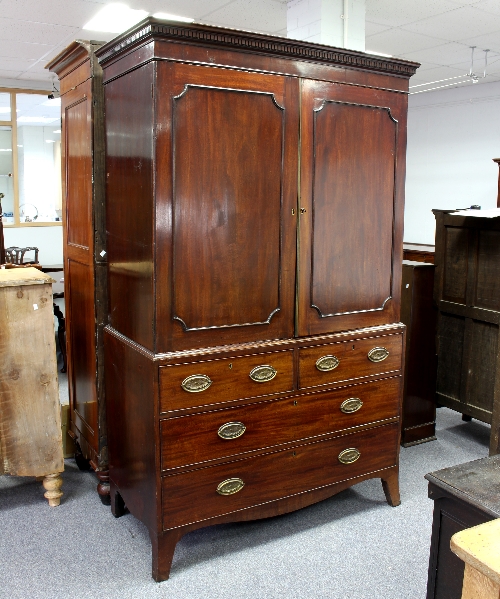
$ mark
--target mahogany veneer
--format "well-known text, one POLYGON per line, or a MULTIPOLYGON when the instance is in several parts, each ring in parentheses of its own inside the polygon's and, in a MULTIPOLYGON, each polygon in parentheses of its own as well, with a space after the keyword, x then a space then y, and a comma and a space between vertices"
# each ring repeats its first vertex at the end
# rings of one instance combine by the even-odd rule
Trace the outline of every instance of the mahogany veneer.
POLYGON ((417 64, 280 38, 198 25, 184 26, 149 18, 97 51, 104 75, 107 153, 106 166, 109 321, 105 331, 106 381, 112 512, 119 517, 125 506, 149 527, 153 549, 153 576, 158 581, 168 577, 176 542, 186 532, 206 525, 274 516, 300 508, 330 496, 368 477, 381 478, 389 505, 399 505, 398 460, 405 327, 399 323, 408 80, 417 64))

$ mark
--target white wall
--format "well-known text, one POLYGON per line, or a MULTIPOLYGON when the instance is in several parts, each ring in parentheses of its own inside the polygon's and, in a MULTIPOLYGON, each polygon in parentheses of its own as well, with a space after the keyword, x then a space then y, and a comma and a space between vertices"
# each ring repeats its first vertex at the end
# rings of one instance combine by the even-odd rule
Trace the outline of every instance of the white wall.
POLYGON ((405 225, 404 240, 408 242, 434 244, 435 220, 431 210, 435 208, 447 209, 462 208, 478 203, 484 209, 496 207, 499 168, 491 159, 500 157, 500 82, 484 84, 470 84, 463 87, 413 95, 409 97, 405 225))
POLYGON ((5 247, 15 246, 22 247, 34 246, 39 248, 39 260, 41 264, 46 265, 63 264, 63 231, 62 226, 26 226, 24 227, 4 227, 4 233, 5 247))

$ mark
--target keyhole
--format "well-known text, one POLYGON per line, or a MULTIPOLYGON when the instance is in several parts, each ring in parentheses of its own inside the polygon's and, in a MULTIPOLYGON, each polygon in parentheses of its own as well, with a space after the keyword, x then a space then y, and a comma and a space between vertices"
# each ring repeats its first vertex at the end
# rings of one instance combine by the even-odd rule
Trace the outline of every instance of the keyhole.
POLYGON ((229 369, 232 369, 232 363, 229 364, 229 369))
POLYGON ((295 458, 296 455, 296 453, 294 450, 292 454, 295 458))
POLYGON ((352 345, 352 350, 356 349, 355 348, 355 345, 352 345))
POLYGON ((295 406, 299 404, 298 403, 295 399, 293 402, 294 407, 295 406))

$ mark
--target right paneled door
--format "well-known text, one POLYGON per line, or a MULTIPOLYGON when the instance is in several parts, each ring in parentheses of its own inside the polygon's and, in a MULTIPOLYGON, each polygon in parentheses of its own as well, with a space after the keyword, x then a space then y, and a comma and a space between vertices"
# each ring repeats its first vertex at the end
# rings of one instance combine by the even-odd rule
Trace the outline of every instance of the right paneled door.
POLYGON ((298 275, 297 332, 299 336, 327 333, 397 322, 400 317, 400 300, 406 135, 406 95, 372 88, 303 80, 301 111, 301 144, 298 275))

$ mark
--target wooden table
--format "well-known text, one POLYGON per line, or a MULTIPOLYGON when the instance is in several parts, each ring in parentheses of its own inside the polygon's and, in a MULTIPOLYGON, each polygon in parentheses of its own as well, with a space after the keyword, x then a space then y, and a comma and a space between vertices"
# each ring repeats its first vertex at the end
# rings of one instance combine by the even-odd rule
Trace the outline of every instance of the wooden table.
POLYGON ((52 278, 34 268, 0 269, 0 312, 2 319, 0 330, 0 354, 2 358, 0 365, 0 474, 43 477, 43 483, 50 506, 57 506, 60 502, 62 481, 60 475, 64 469, 57 370, 52 305, 52 278))

